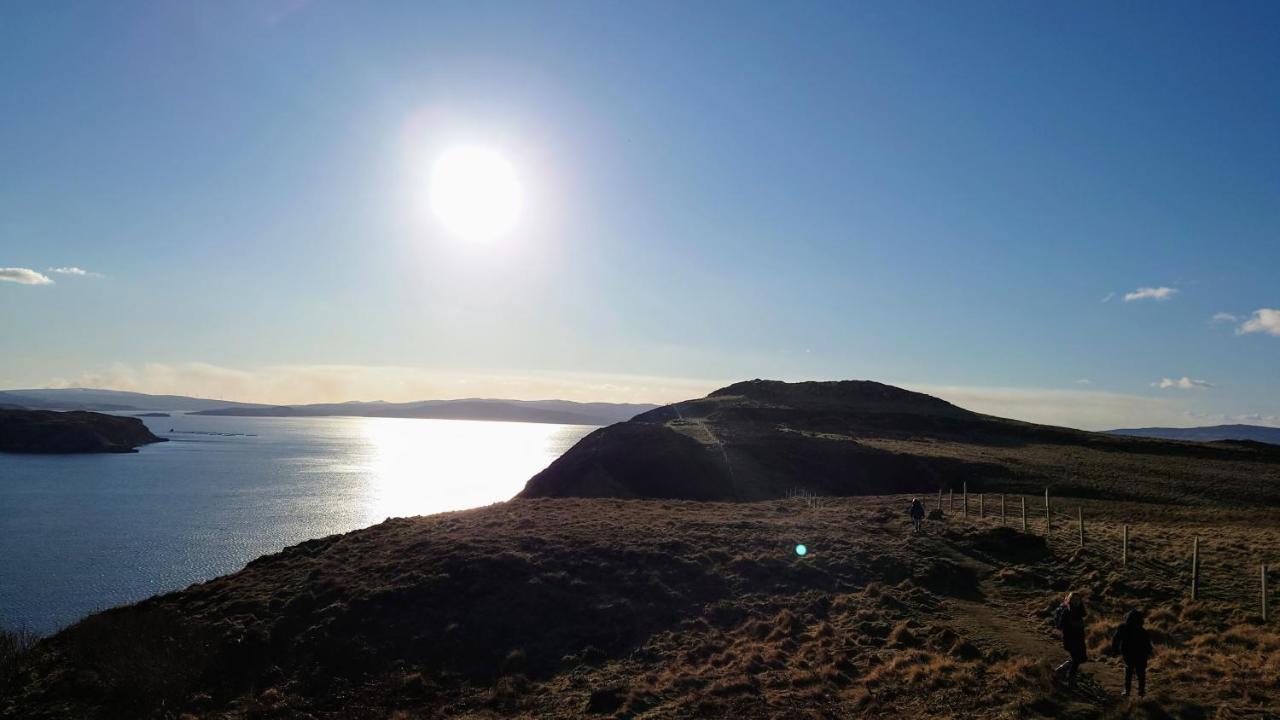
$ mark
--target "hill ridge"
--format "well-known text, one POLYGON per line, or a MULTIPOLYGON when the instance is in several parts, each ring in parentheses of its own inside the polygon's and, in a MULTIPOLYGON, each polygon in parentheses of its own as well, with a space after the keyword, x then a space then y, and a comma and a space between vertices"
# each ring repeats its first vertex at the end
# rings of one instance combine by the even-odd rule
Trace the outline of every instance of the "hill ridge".
POLYGON ((520 497, 599 497, 746 500, 775 499, 797 489, 831 496, 935 491, 945 488, 1002 491, 1041 492, 1045 487, 1082 496, 1167 502, 1202 502, 1210 498, 1236 503, 1280 501, 1280 448, 1239 443, 1202 444, 1132 437, 1024 422, 972 412, 935 397, 872 381, 786 382, 757 379, 735 383, 698 398, 665 405, 590 434, 527 483, 520 497))

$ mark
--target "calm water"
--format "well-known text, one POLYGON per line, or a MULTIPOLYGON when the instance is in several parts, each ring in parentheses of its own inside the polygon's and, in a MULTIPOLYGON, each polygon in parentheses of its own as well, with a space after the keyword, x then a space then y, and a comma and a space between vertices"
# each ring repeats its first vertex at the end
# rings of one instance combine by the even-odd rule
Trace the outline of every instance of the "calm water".
POLYGON ((169 418, 144 418, 153 431, 171 441, 145 447, 137 454, 58 456, 0 455, 0 624, 49 632, 100 609, 137 600, 242 568, 251 559, 301 541, 368 526, 391 516, 411 516, 479 506, 511 498, 527 480, 594 428, 543 424, 372 418, 242 418, 175 415, 169 418))

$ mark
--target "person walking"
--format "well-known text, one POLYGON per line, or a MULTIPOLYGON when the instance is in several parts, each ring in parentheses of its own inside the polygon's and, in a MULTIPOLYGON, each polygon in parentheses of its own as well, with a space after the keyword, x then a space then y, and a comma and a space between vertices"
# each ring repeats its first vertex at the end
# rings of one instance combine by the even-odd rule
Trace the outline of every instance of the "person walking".
POLYGON ((1086 613, 1083 596, 1080 592, 1070 592, 1055 612, 1054 625, 1062 634, 1063 647, 1068 651, 1071 658, 1056 668, 1056 672, 1066 675, 1068 682, 1074 684, 1080 666, 1087 661, 1085 622, 1086 613))
POLYGON ((1125 666, 1125 682, 1123 695, 1127 697, 1131 694, 1132 680, 1136 675, 1139 697, 1145 696, 1146 688, 1146 673, 1148 661, 1154 653, 1149 633, 1144 626, 1144 615, 1140 610, 1135 609, 1128 612, 1112 639, 1112 650, 1123 658, 1125 666))
POLYGON ((922 531, 922 523, 925 516, 925 510, 921 499, 917 497, 913 499, 910 508, 909 513, 913 523, 913 533, 919 533, 922 531))

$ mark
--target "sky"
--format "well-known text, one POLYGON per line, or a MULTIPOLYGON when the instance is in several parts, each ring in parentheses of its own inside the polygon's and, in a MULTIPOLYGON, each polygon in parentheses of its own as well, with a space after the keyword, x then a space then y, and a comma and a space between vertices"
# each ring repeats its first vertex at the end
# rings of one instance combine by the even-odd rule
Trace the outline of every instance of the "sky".
POLYGON ((284 403, 481 396, 651 402, 683 400, 740 379, 872 379, 930 392, 979 411, 1088 428, 1233 422, 1280 425, 1280 5, 1271 2, 453 3, 274 0, 261 2, 7 3, 0 19, 0 388, 88 386, 284 403), (451 233, 431 210, 430 177, 439 157, 453 147, 482 147, 501 155, 519 180, 523 210, 507 234, 479 241, 451 233))

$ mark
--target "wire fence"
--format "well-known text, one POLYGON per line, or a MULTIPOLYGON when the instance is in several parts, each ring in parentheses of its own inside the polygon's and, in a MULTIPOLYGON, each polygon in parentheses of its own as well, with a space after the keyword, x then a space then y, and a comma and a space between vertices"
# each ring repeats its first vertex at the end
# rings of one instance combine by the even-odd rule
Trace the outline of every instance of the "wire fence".
POLYGON ((1085 512, 1091 501, 1052 498, 1047 487, 1043 497, 997 493, 968 493, 965 486, 959 490, 938 491, 935 508, 946 517, 982 524, 1008 526, 1029 534, 1041 535, 1052 548, 1069 552, 1086 549, 1140 575, 1162 580, 1179 589, 1191 600, 1210 600, 1238 605, 1265 623, 1274 619, 1275 566, 1269 567, 1257 549, 1219 532, 1208 538, 1196 533, 1177 532, 1146 521, 1127 522, 1114 517, 1114 513, 1085 512))

